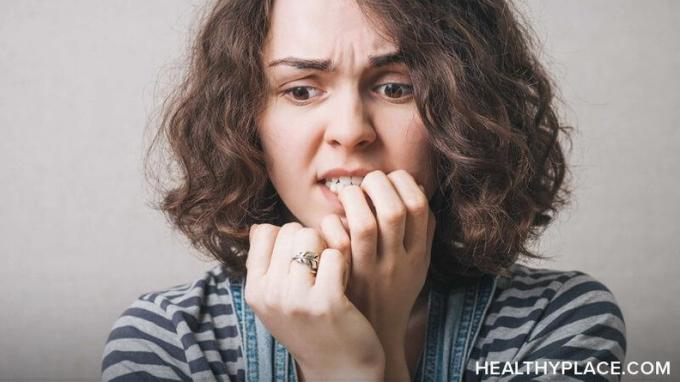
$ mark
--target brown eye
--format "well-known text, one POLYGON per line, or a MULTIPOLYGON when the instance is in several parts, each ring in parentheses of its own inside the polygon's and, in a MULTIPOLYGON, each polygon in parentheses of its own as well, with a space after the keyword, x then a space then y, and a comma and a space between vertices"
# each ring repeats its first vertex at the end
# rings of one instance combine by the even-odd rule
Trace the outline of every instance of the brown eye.
POLYGON ((291 93, 295 99, 304 100, 308 98, 309 94, 309 90, 303 87, 297 87, 292 89, 291 88, 291 93))
POLYGON ((376 88, 380 94, 382 88, 382 91, 386 97, 394 99, 399 99, 408 96, 412 95, 412 86, 410 85, 394 83, 389 83, 387 84, 382 84, 376 88))
POLYGON ((286 89, 283 93, 287 95, 290 94, 295 101, 307 101, 317 93, 321 92, 317 89, 310 86, 297 86, 286 89))

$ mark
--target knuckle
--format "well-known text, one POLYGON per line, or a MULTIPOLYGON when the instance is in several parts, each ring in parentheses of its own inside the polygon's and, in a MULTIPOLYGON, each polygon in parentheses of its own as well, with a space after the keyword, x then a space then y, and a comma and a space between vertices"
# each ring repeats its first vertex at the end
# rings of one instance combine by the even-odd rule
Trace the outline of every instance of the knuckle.
POLYGON ((281 300, 279 295, 275 289, 270 289, 265 295, 262 304, 264 308, 270 311, 276 311, 280 310, 280 302, 281 300))
POLYGON ((291 231, 293 232, 298 230, 303 227, 302 226, 300 223, 296 222, 291 222, 284 224, 281 228, 281 230, 291 231))
POLYGON ((318 232, 315 229, 307 227, 302 227, 295 233, 298 235, 304 237, 314 238, 318 238, 319 236, 318 232))
POLYGON ((388 175, 389 180, 401 179, 408 179, 413 180, 415 181, 411 174, 405 170, 404 169, 400 169, 393 171, 388 175))
POLYGON ((421 195, 417 196, 410 197, 403 202, 407 205, 407 207, 410 213, 416 215, 421 216, 426 214, 429 206, 426 199, 421 195))
POLYGON ((323 298, 316 298, 309 308, 307 313, 308 313, 310 317, 317 319, 330 316, 334 309, 333 299, 324 296, 323 298))
POLYGON ((366 182, 370 183, 379 178, 385 175, 384 174, 382 171, 378 170, 374 170, 365 175, 364 180, 364 182, 366 182))
POLYGON ((355 228, 355 234, 360 238, 365 238, 376 234, 377 230, 377 226, 374 220, 365 220, 358 223, 355 228))
POLYGON ((330 316, 332 311, 331 305, 328 303, 319 303, 310 309, 309 314, 312 317, 317 319, 330 316))
POLYGON ((406 215, 406 208, 403 206, 396 206, 391 209, 383 213, 383 217, 384 221, 391 225, 400 223, 404 219, 406 215))
POLYGON ((256 238, 267 239, 272 237, 276 237, 280 227, 270 224, 264 223, 262 224, 258 224, 257 226, 253 225, 250 227, 249 236, 249 240, 253 241, 252 240, 256 238))
POLYGON ((349 239, 345 233, 339 232, 327 232, 324 239, 328 243, 330 247, 343 251, 349 248, 350 243, 349 239))
POLYGON ((271 229, 276 226, 269 223, 261 223, 256 226, 254 225, 250 227, 252 228, 256 228, 254 229, 259 230, 271 229))
POLYGON ((299 298, 289 298, 286 303, 282 305, 281 309, 282 313, 286 316, 298 317, 307 314, 307 309, 300 300, 299 298))
POLYGON ((351 244, 349 239, 345 236, 344 236, 334 240, 333 244, 333 248, 334 247, 341 252, 345 252, 349 250, 351 244))
POLYGON ((256 231, 274 232, 276 232, 281 228, 272 224, 266 223, 262 223, 264 224, 258 224, 257 228, 256 226, 256 231))
POLYGON ((309 242, 318 243, 323 242, 323 239, 318 231, 315 229, 307 227, 303 227, 295 232, 295 239, 301 242, 309 242))

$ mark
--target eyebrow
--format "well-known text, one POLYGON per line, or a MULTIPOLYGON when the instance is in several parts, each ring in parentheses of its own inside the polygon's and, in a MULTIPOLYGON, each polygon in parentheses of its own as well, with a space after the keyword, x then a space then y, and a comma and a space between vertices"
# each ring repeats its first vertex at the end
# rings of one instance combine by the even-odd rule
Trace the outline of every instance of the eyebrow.
MULTIPOLYGON (((297 69, 308 69, 324 71, 333 71, 335 67, 334 63, 330 60, 310 59, 291 57, 285 57, 285 58, 273 60, 267 65, 270 67, 281 65, 291 66, 297 69)), ((375 68, 397 63, 403 63, 404 61, 402 54, 398 52, 393 52, 375 56, 369 56, 369 66, 375 68)))

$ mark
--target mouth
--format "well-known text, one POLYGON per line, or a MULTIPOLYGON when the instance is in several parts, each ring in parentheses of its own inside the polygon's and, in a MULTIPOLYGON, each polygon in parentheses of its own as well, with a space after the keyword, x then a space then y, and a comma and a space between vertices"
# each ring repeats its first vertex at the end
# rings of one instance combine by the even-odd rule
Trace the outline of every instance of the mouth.
POLYGON ((360 176, 342 176, 340 177, 335 177, 322 180, 320 184, 329 190, 336 195, 344 188, 351 185, 360 185, 364 178, 360 176))

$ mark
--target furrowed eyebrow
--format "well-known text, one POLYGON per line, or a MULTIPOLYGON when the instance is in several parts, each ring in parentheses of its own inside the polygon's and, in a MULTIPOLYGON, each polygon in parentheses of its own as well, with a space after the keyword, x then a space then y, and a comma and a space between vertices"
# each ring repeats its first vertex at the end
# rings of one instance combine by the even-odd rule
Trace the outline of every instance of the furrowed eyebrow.
POLYGON ((297 69, 311 69, 323 71, 331 71, 331 64, 330 60, 305 59, 301 58, 291 57, 286 57, 286 58, 274 60, 270 62, 268 66, 271 67, 279 65, 284 65, 293 67, 297 69))
MULTIPOLYGON (((329 60, 309 59, 293 57, 285 57, 287 58, 278 59, 271 61, 267 66, 271 67, 279 65, 284 65, 293 67, 300 70, 309 69, 323 71, 334 71, 334 64, 329 60)), ((403 56, 398 52, 393 52, 387 54, 369 57, 369 62, 370 66, 375 68, 397 63, 404 63, 403 56)))
POLYGON ((369 57, 370 66, 375 67, 380 67, 392 64, 404 63, 404 60, 402 54, 398 52, 390 53, 384 55, 374 56, 369 57))

